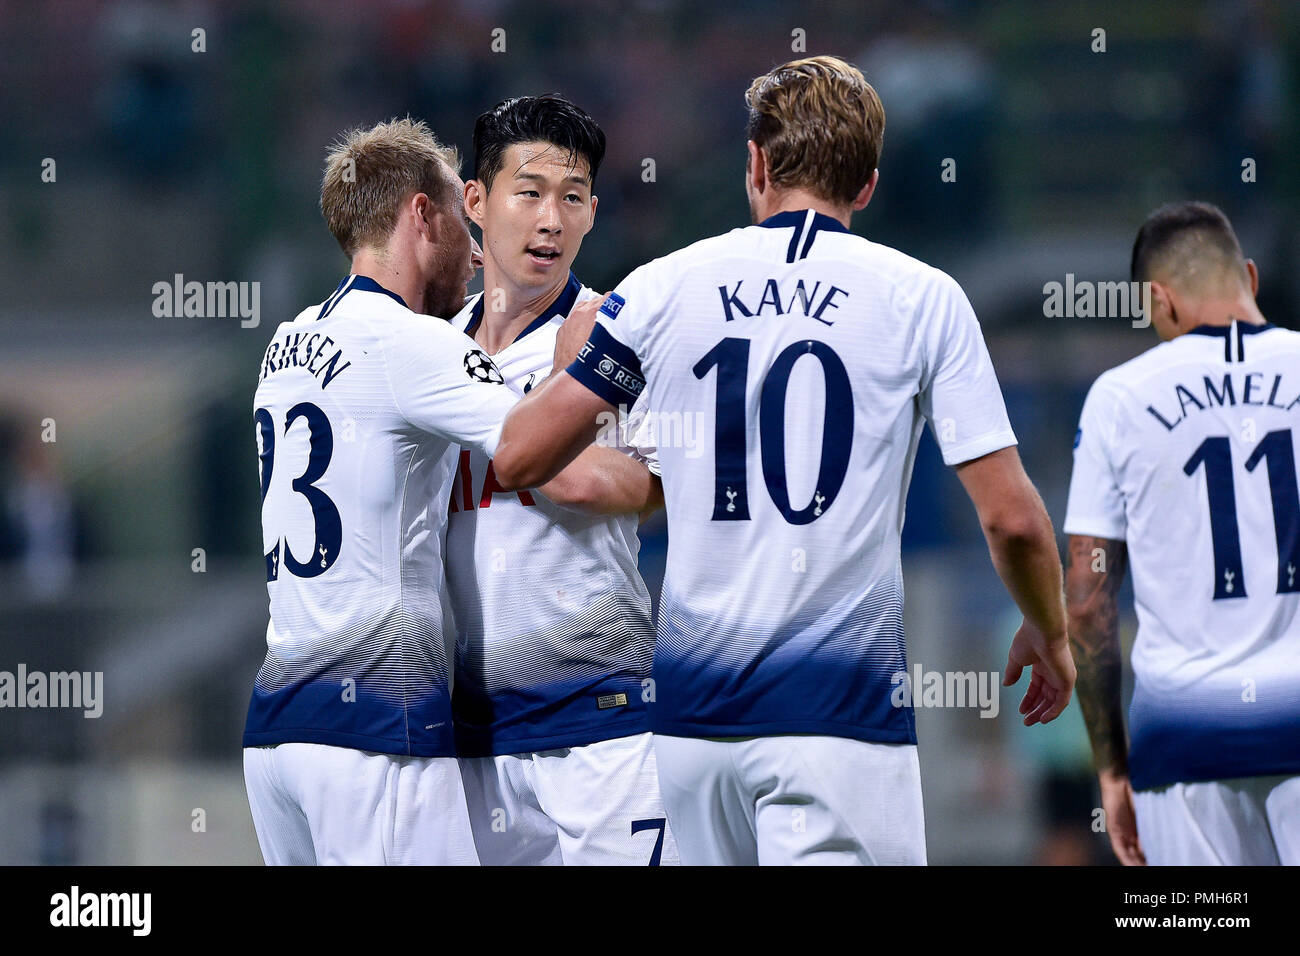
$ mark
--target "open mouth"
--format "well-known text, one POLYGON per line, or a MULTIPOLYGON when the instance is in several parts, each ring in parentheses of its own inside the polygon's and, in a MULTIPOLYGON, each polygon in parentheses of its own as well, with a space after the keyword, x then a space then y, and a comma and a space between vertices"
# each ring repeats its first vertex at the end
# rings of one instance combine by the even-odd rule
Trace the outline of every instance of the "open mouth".
POLYGON ((540 264, 548 264, 556 260, 561 256, 559 250, 550 249, 528 248, 526 251, 532 260, 540 264))

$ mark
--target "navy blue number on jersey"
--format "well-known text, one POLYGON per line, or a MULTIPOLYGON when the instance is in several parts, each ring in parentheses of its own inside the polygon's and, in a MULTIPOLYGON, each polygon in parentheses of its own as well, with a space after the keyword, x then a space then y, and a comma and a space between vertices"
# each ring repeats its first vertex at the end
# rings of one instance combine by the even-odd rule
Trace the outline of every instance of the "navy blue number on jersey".
MULTIPOLYGON (((840 357, 824 341, 804 340, 791 345, 779 354, 761 383, 758 427, 763 475, 771 499, 787 522, 798 525, 809 523, 825 513, 841 489, 848 470, 854 424, 853 396, 848 373, 840 357), (819 360, 825 380, 825 404, 820 463, 812 499, 797 511, 790 503, 785 464, 785 418, 789 380, 796 362, 806 354, 819 360)), ((715 414, 715 493, 712 520, 750 520, 748 501, 746 399, 750 342, 746 339, 725 337, 693 366, 693 375, 702 380, 712 368, 717 368, 715 414)))
MULTIPOLYGON (((1230 443, 1228 437, 1206 438, 1184 465, 1184 473, 1190 477, 1204 464, 1215 567, 1214 600, 1247 597, 1242 571, 1241 545, 1236 510, 1230 443)), ((1256 447, 1245 463, 1246 470, 1253 473, 1261 461, 1266 461, 1272 502, 1278 563, 1277 593, 1300 592, 1300 503, 1291 430, 1270 431, 1256 447)))
POLYGON ((666 825, 666 818, 662 817, 631 821, 631 835, 646 830, 657 830, 656 840, 648 866, 660 866, 666 825))
MULTIPOLYGON (((297 418, 305 419, 309 432, 310 451, 307 467, 303 474, 292 481, 292 490, 306 498, 312 506, 314 525, 313 555, 304 563, 293 554, 286 540, 281 539, 265 556, 268 582, 277 579, 281 562, 288 571, 298 577, 309 578, 322 574, 337 561, 342 541, 341 518, 336 505, 315 483, 325 474, 333 454, 333 433, 328 419, 320 407, 304 401, 292 407, 286 415, 284 429, 286 435, 297 418)), ((260 448, 261 494, 263 502, 270 487, 275 452, 275 430, 270 411, 260 407, 255 413, 260 448)))

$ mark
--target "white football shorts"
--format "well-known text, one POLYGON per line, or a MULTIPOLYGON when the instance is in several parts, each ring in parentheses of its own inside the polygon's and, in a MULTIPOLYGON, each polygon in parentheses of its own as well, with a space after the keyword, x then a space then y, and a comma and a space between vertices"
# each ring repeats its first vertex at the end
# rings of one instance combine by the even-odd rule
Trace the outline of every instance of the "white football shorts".
POLYGON ((643 733, 570 748, 460 760, 475 843, 482 865, 678 865, 677 843, 669 826, 659 791, 652 734, 643 733))
POLYGON ((1300 776, 1262 776, 1202 782, 1182 783, 1133 793, 1139 840, 1149 865, 1300 865, 1300 776))
POLYGON ((692 738, 655 735, 662 796, 675 831, 683 865, 783 865, 926 864, 926 851, 919 765, 916 745, 873 743, 831 736, 797 735, 726 739, 692 738))
POLYGON ((477 865, 457 759, 389 755, 314 743, 286 743, 244 749, 244 771, 249 802, 260 847, 267 865, 387 865, 477 865))

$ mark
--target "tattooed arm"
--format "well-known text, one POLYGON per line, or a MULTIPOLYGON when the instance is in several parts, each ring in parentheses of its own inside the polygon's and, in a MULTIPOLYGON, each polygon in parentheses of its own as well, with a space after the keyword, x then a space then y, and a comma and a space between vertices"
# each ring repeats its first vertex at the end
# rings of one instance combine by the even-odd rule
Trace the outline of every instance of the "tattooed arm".
POLYGON ((1067 607, 1070 642, 1077 670, 1077 692, 1100 781, 1108 835, 1117 857, 1128 866, 1145 864, 1137 833, 1127 762, 1127 746, 1121 701, 1122 657, 1118 624, 1118 594, 1127 566, 1127 551, 1124 541, 1072 534, 1069 539, 1069 565, 1066 577, 1067 607))

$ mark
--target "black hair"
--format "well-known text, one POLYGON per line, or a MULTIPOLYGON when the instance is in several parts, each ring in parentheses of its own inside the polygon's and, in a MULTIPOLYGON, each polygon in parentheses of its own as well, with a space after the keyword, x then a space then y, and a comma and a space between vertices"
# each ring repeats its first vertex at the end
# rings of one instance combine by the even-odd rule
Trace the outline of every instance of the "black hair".
POLYGON ((1153 261, 1178 241, 1194 233, 1198 239, 1208 242, 1226 260, 1242 260, 1241 249, 1232 226, 1226 215, 1216 205, 1199 201, 1184 201, 1164 205, 1153 212, 1141 226, 1133 246, 1130 269, 1132 281, 1149 281, 1153 261))
POLYGON ((562 150, 575 164, 579 156, 587 161, 592 188, 605 151, 605 134, 597 123, 584 111, 568 100, 555 93, 540 96, 518 97, 504 100, 479 116, 474 129, 474 177, 490 191, 493 178, 502 170, 506 150, 510 145, 529 142, 547 142, 562 150))

